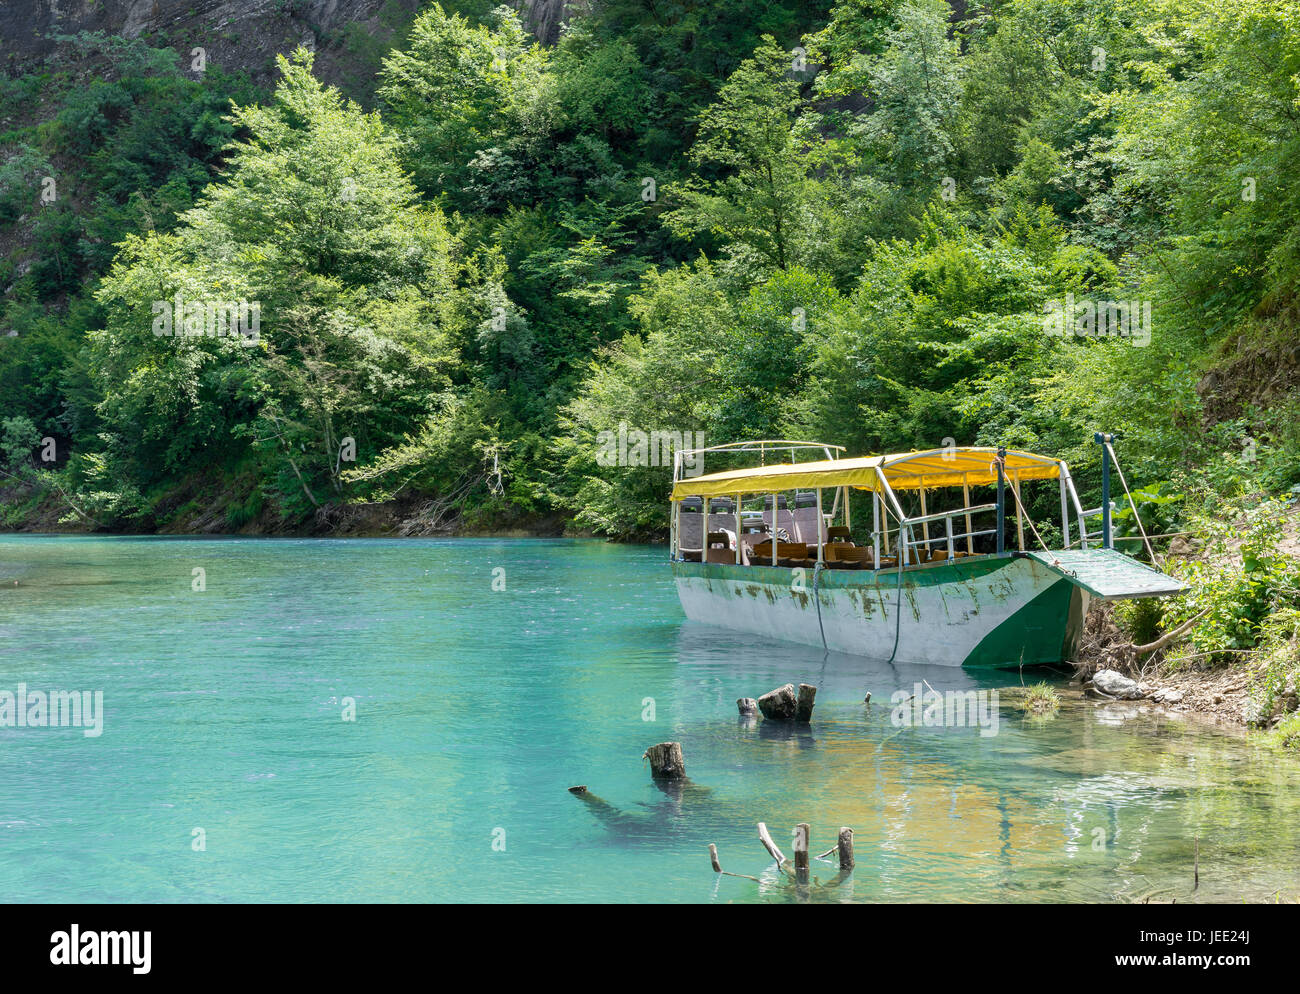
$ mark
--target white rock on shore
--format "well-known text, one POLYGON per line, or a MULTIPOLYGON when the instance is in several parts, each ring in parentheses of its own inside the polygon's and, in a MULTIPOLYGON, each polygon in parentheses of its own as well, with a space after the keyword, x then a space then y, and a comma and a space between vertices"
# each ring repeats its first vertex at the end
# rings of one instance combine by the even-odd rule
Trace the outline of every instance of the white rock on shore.
POLYGON ((1104 669, 1096 672, 1092 677, 1093 687, 1101 693, 1108 696, 1124 700, 1134 700, 1142 698, 1144 695, 1137 682, 1113 670, 1104 669))

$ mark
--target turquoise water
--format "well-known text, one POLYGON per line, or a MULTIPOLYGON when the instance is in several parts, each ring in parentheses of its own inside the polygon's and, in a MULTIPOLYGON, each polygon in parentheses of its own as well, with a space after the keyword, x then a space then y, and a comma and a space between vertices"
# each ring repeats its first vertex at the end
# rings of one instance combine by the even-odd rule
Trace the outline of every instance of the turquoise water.
MULTIPOLYGON (((1263 900, 1296 895, 1300 852, 1300 764, 1266 747, 1189 722, 1072 699, 1055 719, 1025 720, 1004 695, 995 737, 971 728, 900 728, 891 723, 889 695, 924 679, 937 690, 1008 687, 1018 674, 901 667, 794 646, 758 643, 683 621, 661 549, 564 540, 189 540, 158 538, 0 537, 0 689, 102 690, 105 718, 99 738, 73 728, 0 728, 0 857, 7 901, 623 901, 734 902, 791 900, 758 843, 754 823, 765 820, 786 851, 794 823, 811 823, 814 851, 830 848, 839 825, 855 827, 858 866, 851 882, 812 889, 813 900, 963 901, 1054 900, 1263 900), (820 687, 812 728, 793 733, 737 718, 735 699, 801 680, 820 687), (649 744, 680 740, 694 788, 673 796, 653 785, 640 757, 649 744), (711 873, 707 843, 717 843, 724 868, 762 878, 761 884, 711 873), (1192 892, 1192 847, 1200 837, 1200 888, 1192 892), (584 783, 607 807, 568 794, 584 783), (192 591, 194 568, 205 570, 206 591, 192 591), (347 697, 355 701, 355 721, 342 720, 347 697)), ((825 884, 836 875, 827 862, 813 871, 825 884)))

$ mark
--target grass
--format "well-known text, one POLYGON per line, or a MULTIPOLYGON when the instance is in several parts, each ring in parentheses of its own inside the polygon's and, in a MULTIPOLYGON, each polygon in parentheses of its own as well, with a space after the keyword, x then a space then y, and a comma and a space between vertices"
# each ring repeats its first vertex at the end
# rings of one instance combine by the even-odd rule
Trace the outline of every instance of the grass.
POLYGON ((1300 711, 1289 715, 1279 723, 1272 733, 1277 744, 1287 748, 1300 750, 1300 711))
POLYGON ((1026 688, 1021 704, 1022 708, 1027 712, 1038 714, 1055 712, 1060 707, 1061 701, 1060 696, 1052 686, 1044 681, 1030 686, 1026 688))

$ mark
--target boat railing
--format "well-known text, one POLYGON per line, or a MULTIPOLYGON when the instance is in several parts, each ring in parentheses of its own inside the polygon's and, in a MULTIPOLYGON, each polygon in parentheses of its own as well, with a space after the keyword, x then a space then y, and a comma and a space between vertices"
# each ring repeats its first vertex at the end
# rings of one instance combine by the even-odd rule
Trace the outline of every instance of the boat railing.
MULTIPOLYGON (((808 450, 820 450, 828 461, 835 461, 845 450, 844 446, 812 441, 780 439, 761 439, 690 449, 675 449, 673 481, 679 483, 684 464, 695 456, 711 453, 735 453, 758 452, 760 465, 766 465, 769 454, 788 452, 793 463, 795 451, 808 450)), ((702 471, 702 462, 698 469, 702 471)))
MULTIPOLYGON (((1088 519, 1100 517, 1104 519, 1104 507, 1100 505, 1096 508, 1079 511, 1079 526, 1080 535, 1076 542, 1070 542, 1068 548, 1080 543, 1082 548, 1087 549, 1089 541, 1099 541, 1104 547, 1105 535, 1103 528, 1095 531, 1088 530, 1086 523, 1088 519)), ((1116 501, 1110 501, 1110 507, 1112 518, 1117 508, 1116 501)))
MULTIPOLYGON (((922 546, 930 547, 937 541, 946 543, 948 560, 956 558, 956 543, 961 540, 972 540, 977 537, 996 534, 996 528, 974 529, 969 521, 972 515, 996 511, 997 503, 980 504, 906 518, 896 528, 887 531, 897 534, 899 544, 909 550, 922 546), (923 526, 937 522, 944 522, 944 534, 937 539, 929 535, 927 528, 920 539, 916 537, 915 526, 923 526), (966 531, 954 532, 953 518, 966 518, 966 531)), ((873 541, 878 549, 881 536, 887 532, 873 532, 873 541)), ((968 554, 971 545, 968 541, 968 554)))

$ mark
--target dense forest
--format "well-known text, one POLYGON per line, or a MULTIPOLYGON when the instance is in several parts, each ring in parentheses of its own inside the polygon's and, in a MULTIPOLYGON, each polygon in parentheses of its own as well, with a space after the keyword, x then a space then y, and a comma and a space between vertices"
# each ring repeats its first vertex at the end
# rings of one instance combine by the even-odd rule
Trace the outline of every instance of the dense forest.
MULTIPOLYGON (((1284 529, 1283 499, 1300 481, 1299 190, 1288 162, 1300 159, 1300 4, 1278 0, 998 0, 595 2, 573 11, 553 47, 537 43, 510 8, 472 1, 427 4, 401 24, 348 93, 320 81, 307 48, 280 55, 273 88, 148 36, 66 35, 38 70, 0 78, 0 464, 4 528, 275 532, 561 530, 640 539, 665 533, 669 467, 602 465, 598 440, 608 430, 699 432, 711 444, 753 437, 818 438, 864 453, 967 444, 1006 445, 1067 456, 1082 487, 1096 492, 1099 429, 1122 432, 1121 456, 1153 531, 1229 529, 1270 550, 1284 529)), ((1293 567, 1261 552, 1262 574, 1217 577, 1247 584, 1256 605, 1203 637, 1209 649, 1258 642, 1261 622, 1295 600, 1293 567)))

